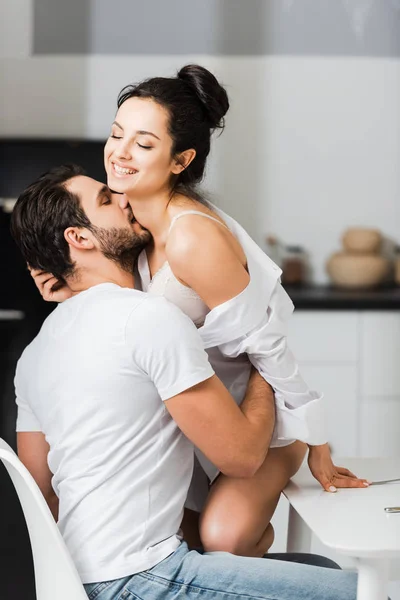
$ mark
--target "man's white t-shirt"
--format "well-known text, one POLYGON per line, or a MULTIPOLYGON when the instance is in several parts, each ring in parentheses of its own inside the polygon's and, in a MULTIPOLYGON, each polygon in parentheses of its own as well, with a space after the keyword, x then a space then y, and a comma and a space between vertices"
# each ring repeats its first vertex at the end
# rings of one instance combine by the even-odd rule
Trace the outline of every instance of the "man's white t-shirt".
POLYGON ((95 286, 60 304, 45 321, 39 334, 26 349, 18 363, 15 381, 18 409, 17 431, 42 431, 49 445, 48 464, 53 475, 52 484, 59 499, 59 528, 84 583, 116 579, 151 568, 175 550, 181 542, 179 529, 193 468, 193 447, 174 422, 162 402, 211 377, 213 373, 196 327, 180 310, 164 299, 152 297, 142 292, 107 283, 95 286))

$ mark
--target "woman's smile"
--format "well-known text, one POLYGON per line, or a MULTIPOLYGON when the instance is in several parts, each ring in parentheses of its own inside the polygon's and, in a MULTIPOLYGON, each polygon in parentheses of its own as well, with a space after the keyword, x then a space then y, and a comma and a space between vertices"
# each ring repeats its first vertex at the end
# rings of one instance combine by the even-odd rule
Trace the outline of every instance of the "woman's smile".
POLYGON ((112 170, 113 174, 117 177, 125 177, 135 175, 137 172, 137 170, 121 165, 122 164, 111 160, 112 170))

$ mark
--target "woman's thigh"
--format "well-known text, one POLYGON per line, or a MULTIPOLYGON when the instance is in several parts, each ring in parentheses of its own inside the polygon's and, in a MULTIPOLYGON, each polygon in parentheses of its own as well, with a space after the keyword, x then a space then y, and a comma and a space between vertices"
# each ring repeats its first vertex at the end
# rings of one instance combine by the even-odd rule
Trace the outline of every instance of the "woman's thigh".
MULTIPOLYGON (((254 549, 262 537, 272 517, 279 499, 281 492, 291 477, 296 473, 304 458, 306 450, 306 445, 297 441, 286 447, 270 449, 262 466, 252 478, 237 478, 227 477, 221 474, 212 486, 200 520, 200 534, 205 549, 230 551, 236 554, 254 555, 254 549)), ((265 552, 259 551, 260 556, 265 552)))

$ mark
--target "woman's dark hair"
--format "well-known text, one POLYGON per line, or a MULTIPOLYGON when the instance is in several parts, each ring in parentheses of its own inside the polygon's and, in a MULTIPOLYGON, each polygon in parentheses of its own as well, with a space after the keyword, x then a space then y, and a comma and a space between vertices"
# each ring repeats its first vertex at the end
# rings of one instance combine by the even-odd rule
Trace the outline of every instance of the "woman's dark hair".
POLYGON ((73 273, 75 265, 71 260, 68 244, 64 237, 65 230, 69 227, 85 227, 90 229, 92 226, 81 206, 79 197, 71 192, 65 187, 65 183, 73 177, 86 174, 81 167, 74 165, 64 165, 50 170, 40 177, 23 191, 16 202, 11 218, 11 232, 26 262, 33 268, 49 272, 61 280, 73 273))
POLYGON ((134 97, 151 99, 167 110, 169 115, 169 133, 173 141, 172 154, 174 156, 188 149, 196 149, 196 155, 191 164, 175 178, 173 185, 174 191, 180 189, 190 196, 196 197, 195 187, 203 178, 207 157, 210 151, 210 142, 211 134, 217 129, 224 130, 224 117, 230 107, 226 91, 219 83, 213 74, 205 68, 198 65, 186 65, 178 72, 177 77, 170 78, 158 77, 148 79, 136 85, 129 85, 122 89, 118 97, 118 109, 127 100, 134 97))

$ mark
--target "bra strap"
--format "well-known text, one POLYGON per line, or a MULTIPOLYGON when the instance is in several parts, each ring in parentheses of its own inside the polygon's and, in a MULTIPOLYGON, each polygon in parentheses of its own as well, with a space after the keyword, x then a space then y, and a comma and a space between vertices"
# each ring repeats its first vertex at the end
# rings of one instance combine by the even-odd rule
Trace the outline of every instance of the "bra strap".
POLYGON ((180 213, 179 213, 172 218, 168 233, 169 234, 173 226, 178 219, 183 216, 188 215, 198 215, 209 219, 214 221, 227 229, 229 229, 225 224, 216 218, 200 211, 192 210, 188 210, 190 211, 184 211, 180 213))

